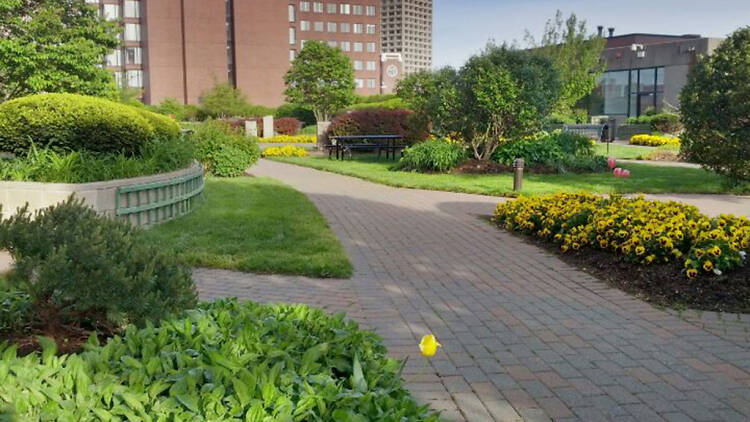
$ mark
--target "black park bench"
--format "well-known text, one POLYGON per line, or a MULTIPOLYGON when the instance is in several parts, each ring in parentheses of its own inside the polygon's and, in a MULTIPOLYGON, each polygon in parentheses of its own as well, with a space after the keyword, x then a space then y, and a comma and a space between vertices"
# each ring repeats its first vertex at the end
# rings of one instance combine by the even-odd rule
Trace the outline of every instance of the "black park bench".
POLYGON ((391 157, 395 160, 397 151, 403 150, 406 146, 403 142, 403 136, 399 135, 359 135, 355 136, 334 136, 330 137, 331 144, 326 146, 328 150, 330 159, 335 155, 336 159, 344 160, 347 153, 351 159, 353 150, 372 150, 377 151, 379 158, 384 151, 387 158, 391 157))

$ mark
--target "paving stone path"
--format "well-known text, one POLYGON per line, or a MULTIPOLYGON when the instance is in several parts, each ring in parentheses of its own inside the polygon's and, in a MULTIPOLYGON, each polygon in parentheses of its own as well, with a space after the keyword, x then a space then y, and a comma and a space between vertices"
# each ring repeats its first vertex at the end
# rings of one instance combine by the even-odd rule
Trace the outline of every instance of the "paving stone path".
POLYGON ((203 299, 232 296, 263 302, 297 302, 343 312, 380 333, 394 358, 410 357, 404 375, 415 397, 442 411, 446 420, 467 421, 606 421, 748 421, 750 417, 750 320, 745 316, 669 312, 656 309, 569 266, 552 255, 489 225, 481 216, 489 215, 499 199, 482 196, 393 188, 343 176, 263 160, 251 170, 254 175, 274 177, 307 194, 325 216, 347 250, 356 272, 352 280, 316 280, 299 277, 263 276, 205 269, 195 270, 203 299), (420 357, 416 344, 424 333, 435 333, 444 347, 430 360, 420 357))

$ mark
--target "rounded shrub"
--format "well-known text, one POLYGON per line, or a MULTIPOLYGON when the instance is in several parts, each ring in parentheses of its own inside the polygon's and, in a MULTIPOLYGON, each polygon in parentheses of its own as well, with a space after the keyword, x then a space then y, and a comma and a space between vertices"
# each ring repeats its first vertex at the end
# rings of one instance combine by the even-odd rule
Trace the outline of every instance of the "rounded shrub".
POLYGON ((404 154, 399 163, 398 167, 403 170, 410 170, 424 172, 446 172, 454 168, 462 161, 466 159, 466 149, 462 144, 445 138, 432 138, 414 145, 404 150, 404 154))
POLYGON ((152 128, 156 139, 165 140, 169 140, 174 139, 180 136, 180 127, 176 121, 169 117, 162 115, 143 109, 137 109, 140 115, 148 121, 152 128))
POLYGON ((680 116, 678 114, 668 113, 662 113, 651 116, 650 124, 653 131, 668 134, 676 134, 682 131, 683 127, 680 116))
POLYGON ((258 160, 260 153, 257 143, 254 139, 245 137, 226 123, 221 121, 208 121, 198 126, 189 139, 194 143, 196 157, 209 173, 219 177, 237 177, 258 160))
POLYGON ((8 281, 11 288, 28 295, 41 324, 89 324, 94 327, 132 323, 142 325, 147 321, 157 321, 172 313, 180 312, 196 305, 197 299, 190 268, 170 252, 145 243, 141 230, 122 220, 115 220, 102 216, 72 197, 65 202, 42 210, 33 215, 23 209, 0 224, 0 249, 7 249, 14 258, 15 266, 8 281))
POLYGON ((0 104, 0 150, 17 154, 24 154, 34 145, 61 151, 88 151, 98 153, 122 153, 130 155, 138 155, 143 145, 155 138, 155 131, 152 123, 137 108, 103 99, 72 94, 39 94, 13 100, 0 104))

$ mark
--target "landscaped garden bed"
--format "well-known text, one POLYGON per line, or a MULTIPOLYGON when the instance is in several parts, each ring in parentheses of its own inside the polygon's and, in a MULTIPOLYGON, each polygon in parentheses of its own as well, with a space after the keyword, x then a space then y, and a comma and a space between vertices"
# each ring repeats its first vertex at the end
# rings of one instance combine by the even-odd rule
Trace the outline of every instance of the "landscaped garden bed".
POLYGON ((558 251, 567 259, 591 271, 608 282, 660 305, 730 312, 750 312, 750 271, 746 258, 750 247, 750 222, 747 218, 722 215, 713 219, 701 214, 695 207, 673 202, 648 201, 641 198, 604 197, 582 194, 560 194, 533 198, 525 197, 498 205, 492 221, 503 229, 526 235, 545 245, 558 251))

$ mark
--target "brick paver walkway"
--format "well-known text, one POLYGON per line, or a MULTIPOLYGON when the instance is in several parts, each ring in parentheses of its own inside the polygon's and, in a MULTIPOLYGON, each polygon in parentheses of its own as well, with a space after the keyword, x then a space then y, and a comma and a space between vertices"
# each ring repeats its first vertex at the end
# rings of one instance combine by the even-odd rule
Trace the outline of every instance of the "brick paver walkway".
POLYGON ((399 189, 301 167, 263 161, 251 169, 254 175, 275 177, 306 193, 322 212, 344 244, 356 269, 352 280, 315 280, 298 277, 263 276, 205 269, 195 271, 203 299, 232 296, 263 302, 299 302, 343 312, 381 334, 394 357, 409 357, 405 377, 414 396, 443 411, 447 420, 489 421, 604 420, 640 421, 745 420, 750 419, 750 321, 745 317, 708 315, 689 312, 688 317, 660 310, 605 285, 547 253, 493 227, 479 217, 490 214, 498 198, 429 191, 399 189), (423 333, 435 333, 444 346, 431 361, 419 356, 416 345, 423 333))

